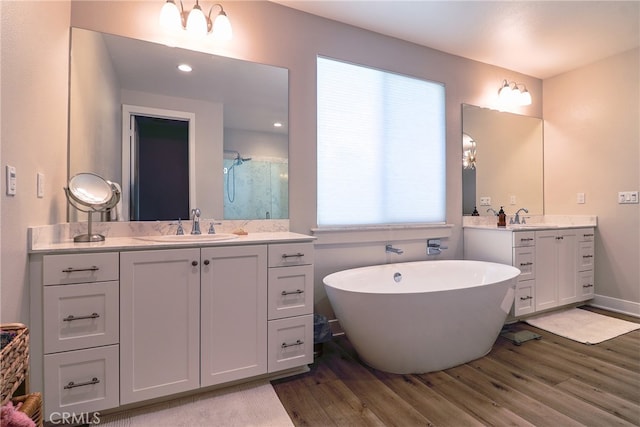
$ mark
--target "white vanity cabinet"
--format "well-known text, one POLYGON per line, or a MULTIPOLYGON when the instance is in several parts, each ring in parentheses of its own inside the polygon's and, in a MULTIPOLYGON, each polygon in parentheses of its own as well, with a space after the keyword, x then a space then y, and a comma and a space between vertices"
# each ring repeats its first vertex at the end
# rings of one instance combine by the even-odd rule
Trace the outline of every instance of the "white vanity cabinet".
POLYGON ((30 254, 31 298, 31 356, 33 389, 44 391, 45 417, 66 412, 82 413, 107 410, 208 387, 275 374, 279 376, 304 372, 313 360, 313 238, 293 233, 273 233, 216 244, 192 245, 150 245, 139 239, 115 243, 110 252, 108 240, 98 253, 95 248, 70 245, 62 255, 53 250, 30 254))
POLYGON ((117 252, 67 255, 46 255, 41 258, 42 262, 40 289, 43 331, 35 331, 35 337, 44 336, 43 342, 34 344, 35 348, 43 348, 43 362, 45 418, 55 413, 72 412, 76 413, 98 411, 118 406, 119 398, 118 372, 119 368, 119 317, 118 313, 119 267, 117 252))
POLYGON ((594 229, 590 227, 575 228, 550 227, 546 229, 534 230, 499 229, 487 227, 465 227, 464 232, 464 259, 471 259, 496 262, 512 265, 522 270, 517 282, 515 299, 511 315, 517 317, 522 316, 590 299, 593 295, 594 229))
POLYGON ((201 386, 213 385, 267 373, 267 245, 251 245, 247 246, 202 248, 201 293, 201 386))
POLYGON ((121 276, 120 283, 120 404, 126 404, 199 388, 200 339, 200 249, 194 248, 126 252, 120 253, 121 276))
POLYGON ((536 269, 535 246, 535 235, 533 231, 511 231, 507 230, 464 228, 464 259, 494 262, 510 265, 520 269, 521 273, 517 279, 514 303, 512 307, 511 314, 517 317, 535 312, 536 291, 536 269))
POLYGON ((313 362, 313 295, 314 290, 313 281, 313 270, 314 248, 312 243, 269 244, 268 301, 268 372, 276 372, 313 362))

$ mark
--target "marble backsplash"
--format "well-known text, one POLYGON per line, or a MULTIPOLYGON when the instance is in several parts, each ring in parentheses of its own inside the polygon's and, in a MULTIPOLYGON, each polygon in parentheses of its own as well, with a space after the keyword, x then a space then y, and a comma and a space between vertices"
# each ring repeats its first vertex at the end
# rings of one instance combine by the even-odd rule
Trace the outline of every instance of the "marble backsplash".
MULTIPOLYGON (((92 232, 107 237, 132 237, 175 234, 178 226, 176 221, 134 221, 130 222, 92 222, 92 232)), ((75 222, 31 227, 28 228, 28 237, 29 247, 33 248, 45 244, 59 243, 72 241, 74 236, 87 233, 87 222, 75 222)), ((250 233, 265 232, 284 232, 289 231, 289 219, 279 220, 226 220, 216 221, 214 226, 217 233, 231 233, 240 229, 250 233)), ((200 219, 200 228, 203 234, 207 232, 213 220, 200 219)), ((191 233, 192 221, 182 221, 185 234, 191 233)))
MULTIPOLYGON (((524 218, 527 224, 547 224, 557 226, 593 226, 597 226, 597 216, 593 215, 528 215, 521 215, 521 219, 524 218)), ((497 217, 490 215, 484 215, 482 216, 463 216, 463 226, 495 226, 497 221, 497 217)), ((507 224, 510 225, 510 220, 514 215, 507 215, 507 224)))

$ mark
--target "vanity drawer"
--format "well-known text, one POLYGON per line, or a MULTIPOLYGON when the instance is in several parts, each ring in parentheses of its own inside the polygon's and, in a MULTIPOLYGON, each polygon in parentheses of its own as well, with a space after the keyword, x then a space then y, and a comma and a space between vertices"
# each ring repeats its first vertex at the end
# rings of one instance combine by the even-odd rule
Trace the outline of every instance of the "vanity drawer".
POLYGON ((62 284, 94 282, 119 280, 119 260, 118 253, 86 253, 84 254, 47 255, 43 257, 43 279, 44 285, 58 285, 62 284))
POLYGON ((518 231, 513 233, 513 247, 535 246, 535 231, 518 231))
POLYGON ((516 291, 514 303, 514 316, 519 316, 528 314, 533 313, 535 308, 534 299, 534 294, 535 280, 525 280, 527 281, 518 282, 516 287, 516 291))
POLYGON ((594 257, 594 246, 593 242, 587 242, 579 242, 578 259, 578 271, 590 270, 593 269, 594 257))
POLYGON ((594 275, 592 270, 588 271, 582 271, 578 273, 578 293, 580 301, 593 298, 594 294, 594 275))
POLYGON ((118 343, 119 331, 119 282, 111 281, 97 283, 50 286, 44 287, 44 347, 45 353, 51 353, 118 343))
POLYGON ((268 321, 268 372, 275 372, 286 369, 298 367, 307 364, 313 363, 313 314, 307 315, 268 321))
POLYGON ((270 268, 268 272, 268 319, 270 320, 313 313, 313 265, 304 265, 301 266, 270 268))
POLYGON ((313 243, 290 243, 286 244, 270 244, 268 248, 268 267, 281 267, 297 265, 313 264, 314 247, 313 243))
POLYGON ((579 229, 578 232, 578 240, 581 241, 588 241, 593 242, 594 240, 595 234, 595 230, 592 228, 588 228, 586 229, 579 229))
POLYGON ((104 347, 53 354, 44 356, 45 383, 44 388, 45 419, 49 420, 52 413, 63 412, 81 413, 99 411, 119 406, 119 372, 118 345, 104 347))
POLYGON ((523 280, 527 280, 535 278, 535 247, 519 247, 513 249, 514 255, 514 266, 522 271, 518 277, 518 281, 523 280))

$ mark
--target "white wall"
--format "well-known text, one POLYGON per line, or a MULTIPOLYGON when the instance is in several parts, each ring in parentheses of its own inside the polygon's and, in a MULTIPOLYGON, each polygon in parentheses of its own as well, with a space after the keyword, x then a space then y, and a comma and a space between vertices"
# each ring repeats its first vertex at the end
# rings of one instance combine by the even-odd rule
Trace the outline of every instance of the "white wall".
POLYGON ((635 49, 544 81, 544 107, 545 129, 544 161, 545 175, 545 209, 547 214, 596 214, 598 218, 595 253, 595 290, 598 303, 640 315, 640 204, 622 205, 617 203, 617 191, 640 190, 640 49, 635 49), (585 192, 585 204, 576 204, 577 192, 585 192))
POLYGON ((66 185, 67 169, 67 122, 69 27, 70 6, 68 1, 1 1, 0 5, 1 13, 0 32, 2 63, 0 88, 1 98, 1 124, 2 192, 0 197, 1 223, 0 322, 28 322, 29 314, 26 231, 28 226, 64 222, 66 218, 66 202, 62 189, 66 185), (11 164, 17 168, 17 196, 5 196, 4 164, 11 164), (45 198, 36 198, 36 172, 45 173, 45 198))
MULTIPOLYGON (((156 23, 160 7, 158 1, 79 1, 70 5, 65 1, 19 2, 1 1, 1 24, 1 161, 18 167, 19 194, 15 197, 1 196, 1 321, 28 321, 28 307, 26 227, 36 225, 65 222, 66 204, 62 189, 66 182, 67 105, 69 25, 158 42, 166 40, 156 23), (35 171, 46 173, 46 194, 42 200, 35 196, 35 171)), ((269 2, 228 1, 224 5, 234 29, 234 40, 224 44, 209 41, 177 40, 177 46, 285 67, 290 70, 290 221, 292 230, 305 233, 315 226, 316 111, 315 59, 320 54, 446 83, 447 98, 447 221, 455 225, 446 258, 462 257, 460 225, 462 208, 461 160, 461 103, 491 107, 503 78, 525 83, 532 95, 534 103, 515 112, 542 117, 542 84, 540 80, 313 16, 269 2)), ((545 199, 547 214, 586 213, 600 216, 596 254, 596 292, 611 298, 638 302, 638 207, 618 206, 610 200, 619 190, 638 189, 638 51, 545 81, 545 199), (575 193, 580 190, 587 193, 587 205, 575 205, 575 193), (626 90, 610 94, 611 82, 626 90)), ((348 253, 348 264, 359 265, 386 259, 379 244, 355 243, 348 253)), ((318 259, 319 272, 339 267, 335 259, 346 257, 341 249, 327 248, 318 259)), ((422 251, 422 244, 409 243, 406 248, 410 257, 422 251)))
MULTIPOLYGON (((183 37, 172 42, 177 46, 288 68, 290 89, 289 100, 289 141, 290 225, 293 232, 309 233, 316 223, 316 56, 322 55, 445 83, 447 108, 447 221, 455 226, 447 244, 449 248, 443 258, 462 258, 462 239, 460 229, 462 213, 461 156, 461 103, 493 107, 497 100, 497 91, 504 78, 523 82, 532 94, 533 104, 514 112, 541 117, 541 80, 448 54, 307 14, 269 2, 234 1, 223 4, 233 26, 234 39, 227 43, 193 40, 183 37)), ((71 21, 73 26, 158 42, 168 41, 157 25, 158 2, 73 2, 71 21)), ((375 263, 385 259, 384 242, 387 237, 364 244, 355 243, 347 247, 323 246, 318 249, 316 260, 316 297, 323 298, 321 279, 323 275, 339 268, 375 263)), ((420 240, 406 245, 403 261, 425 257, 427 231, 422 230, 420 240)))

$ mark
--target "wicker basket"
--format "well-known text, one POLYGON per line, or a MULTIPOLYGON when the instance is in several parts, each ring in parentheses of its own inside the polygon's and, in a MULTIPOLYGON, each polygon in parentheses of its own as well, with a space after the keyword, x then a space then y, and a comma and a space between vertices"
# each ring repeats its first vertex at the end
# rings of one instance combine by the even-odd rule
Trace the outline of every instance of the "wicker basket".
POLYGON ((26 395, 12 398, 11 400, 16 407, 19 403, 21 405, 19 410, 27 415, 33 420, 37 427, 43 427, 43 421, 42 398, 41 393, 36 392, 26 395))
POLYGON ((29 333, 28 329, 24 324, 16 323, 0 325, 0 330, 15 333, 13 339, 0 351, 0 405, 7 403, 22 382, 26 380, 28 372, 29 362, 29 333))

